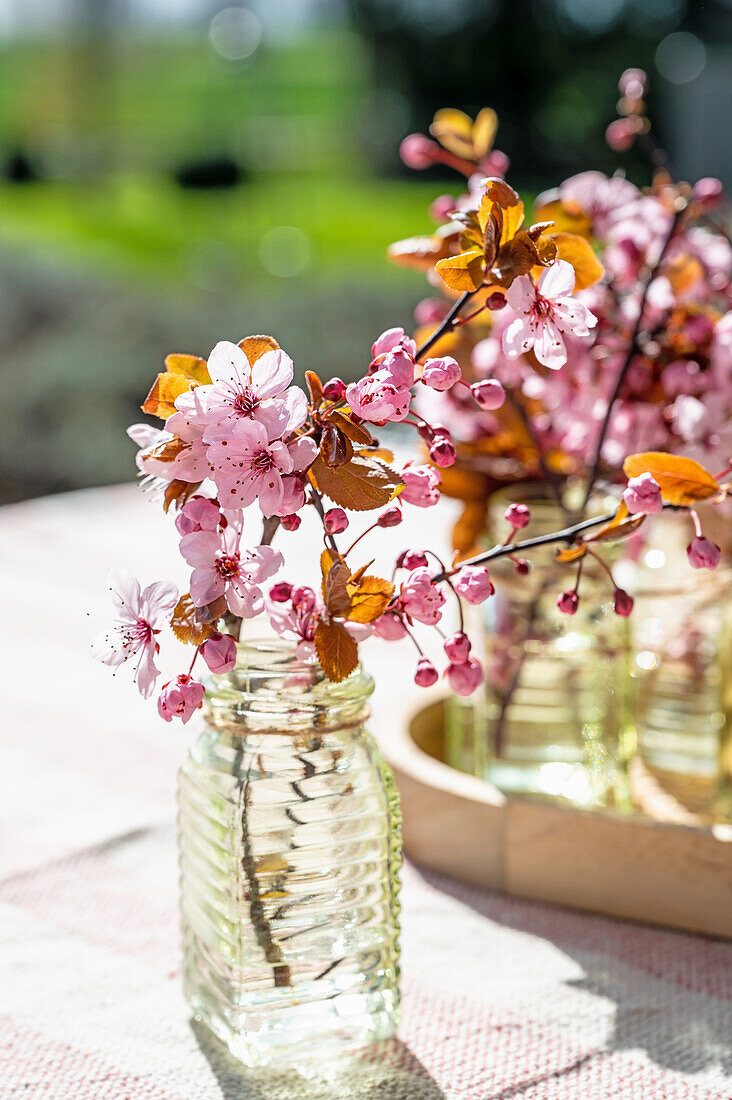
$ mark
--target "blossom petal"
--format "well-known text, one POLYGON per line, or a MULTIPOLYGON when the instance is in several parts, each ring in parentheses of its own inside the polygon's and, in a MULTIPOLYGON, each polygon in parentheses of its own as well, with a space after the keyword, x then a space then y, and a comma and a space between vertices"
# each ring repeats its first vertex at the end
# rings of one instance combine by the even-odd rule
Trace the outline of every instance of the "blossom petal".
POLYGON ((143 590, 141 598, 141 616, 147 620, 154 629, 166 624, 178 600, 178 590, 174 584, 165 582, 154 582, 143 590))
POLYGON ((154 644, 150 644, 145 646, 135 674, 135 682, 141 695, 146 699, 150 697, 154 689, 155 683, 159 675, 159 671, 154 662, 154 644))
POLYGON ((260 399, 272 398, 279 395, 290 386, 293 376, 293 363, 289 356, 280 349, 265 352, 251 367, 252 388, 256 391, 260 399))
POLYGON ((140 615, 141 593, 140 582, 127 571, 112 569, 108 575, 108 585, 110 590, 112 602, 122 619, 135 622, 140 615))
POLYGON ((573 267, 567 261, 557 260, 542 272, 537 285, 538 292, 544 297, 553 299, 563 295, 571 295, 575 285, 575 273, 573 267))
POLYGON ((297 471, 303 470, 310 466, 315 459, 317 452, 317 446, 311 438, 305 437, 300 437, 288 445, 288 451, 293 462, 293 469, 297 471))
POLYGON ((256 585, 239 581, 235 584, 229 585, 226 594, 227 605, 232 613, 243 618, 253 618, 264 610, 264 601, 261 591, 256 585))
POLYGON ((216 554, 220 547, 220 540, 217 533, 213 531, 197 531, 184 536, 180 541, 179 548, 181 555, 188 564, 195 568, 202 568, 211 565, 215 559, 216 554))
POLYGON ((213 567, 194 569, 190 581, 190 592, 191 598, 196 607, 202 607, 214 601, 224 594, 225 586, 225 581, 213 567))
POLYGON ((251 372, 249 362, 246 355, 238 345, 229 341, 220 341, 213 349, 208 359, 208 369, 212 382, 222 382, 239 387, 250 383, 251 372))
POLYGON ((524 317, 516 317, 505 329, 502 336, 502 346, 504 354, 510 359, 515 359, 529 350, 534 345, 535 331, 524 317))
POLYGON ((284 491, 282 479, 278 471, 273 469, 267 472, 261 480, 258 495, 258 502, 264 516, 271 516, 276 514, 281 504, 284 491))
POLYGON ((255 548, 247 554, 247 559, 244 566, 251 581, 259 584, 275 575, 284 563, 283 554, 269 546, 263 545, 255 548))
POLYGON ((529 313, 533 308, 536 298, 536 289, 532 280, 527 276, 519 276, 513 282, 506 292, 506 299, 510 307, 518 314, 522 314, 529 313))
POLYGON ((553 323, 545 320, 539 326, 533 349, 535 355, 538 362, 552 370, 560 369, 567 361, 566 347, 559 330, 553 323))
POLYGON ((582 303, 573 298, 561 297, 554 301, 553 311, 556 324, 560 331, 571 333, 577 336, 588 336, 590 329, 597 325, 597 317, 582 303))

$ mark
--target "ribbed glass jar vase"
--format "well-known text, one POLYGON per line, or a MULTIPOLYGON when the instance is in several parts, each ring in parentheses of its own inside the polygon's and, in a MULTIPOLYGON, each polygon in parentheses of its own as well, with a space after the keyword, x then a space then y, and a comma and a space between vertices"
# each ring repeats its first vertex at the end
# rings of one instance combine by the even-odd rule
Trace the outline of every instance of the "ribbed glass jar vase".
MULTIPOLYGON (((574 586, 577 567, 555 563, 552 546, 533 553, 531 573, 518 576, 510 560, 502 559, 489 568, 497 590, 470 625, 471 634, 483 630, 487 689, 466 700, 453 699, 448 710, 447 761, 461 770, 483 777, 507 792, 549 796, 587 807, 627 802, 626 757, 628 624, 614 613, 612 584, 597 562, 588 557, 583 564, 578 611, 570 616, 557 609, 557 595, 574 586)), ((531 511, 531 525, 522 535, 534 537, 560 530, 571 522, 554 501, 545 497, 540 486, 526 484, 499 491, 489 501, 489 528, 492 540, 498 541, 508 528, 503 516, 510 501, 526 503, 531 511)), ((612 511, 613 502, 600 501, 598 511, 612 511)))
MULTIPOLYGON (((666 788, 694 810, 711 810, 715 803, 727 817, 732 811, 732 574, 724 559, 715 571, 691 569, 685 549, 694 534, 688 515, 664 513, 647 519, 642 530, 645 541, 636 565, 634 584, 635 607, 630 620, 633 639, 632 677, 635 685, 633 711, 639 754, 666 788)), ((725 532, 708 532, 722 540, 725 532)))
POLYGON ((236 669, 212 680, 205 705, 205 722, 181 769, 179 787, 179 837, 185 992, 193 1012, 248 1066, 318 1055, 393 1036, 397 1024, 399 999, 399 872, 401 861, 401 823, 398 797, 390 771, 365 725, 373 682, 360 669, 339 685, 328 682, 318 664, 300 660, 290 645, 269 642, 241 644, 236 669))

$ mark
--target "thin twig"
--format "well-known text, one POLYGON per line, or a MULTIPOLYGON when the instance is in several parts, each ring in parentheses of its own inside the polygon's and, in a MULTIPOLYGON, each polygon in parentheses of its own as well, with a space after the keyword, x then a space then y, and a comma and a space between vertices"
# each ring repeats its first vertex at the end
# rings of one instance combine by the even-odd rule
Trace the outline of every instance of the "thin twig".
POLYGON ((455 303, 442 322, 435 330, 429 338, 420 346, 415 355, 415 360, 419 360, 424 355, 433 347, 446 332, 453 328, 455 320, 463 306, 477 293, 477 289, 473 291, 465 291, 455 303))

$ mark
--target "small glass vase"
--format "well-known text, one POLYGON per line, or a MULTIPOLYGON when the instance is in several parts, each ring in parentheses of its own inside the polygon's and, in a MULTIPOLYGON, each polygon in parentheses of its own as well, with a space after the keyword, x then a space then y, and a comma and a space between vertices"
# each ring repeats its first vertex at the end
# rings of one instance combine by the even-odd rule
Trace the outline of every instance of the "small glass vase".
MULTIPOLYGON (((557 609, 557 596, 574 585, 577 567, 556 563, 551 546, 533 555, 529 575, 517 575, 511 560, 503 558, 490 567, 497 591, 480 610, 479 622, 469 624, 472 632, 483 631, 486 669, 486 691, 466 700, 452 699, 448 708, 447 755, 450 765, 486 779, 503 791, 560 798, 580 806, 624 805, 628 800, 626 766, 630 746, 626 738, 628 637, 627 621, 614 614, 612 585, 598 563, 588 556, 583 563, 578 611, 571 617, 557 609)), ((572 521, 538 486, 526 484, 499 491, 489 501, 489 529, 495 541, 507 530, 503 515, 510 501, 525 503, 531 510, 531 524, 526 535, 537 536, 560 530, 572 521)), ((600 501, 597 508, 612 512, 613 502, 600 501)))
POLYGON ((694 534, 688 516, 665 513, 646 520, 643 528, 644 544, 635 568, 634 587, 635 607, 630 620, 633 642, 632 676, 634 681, 633 716, 640 757, 666 790, 693 811, 719 812, 728 817, 732 811, 732 570, 723 563, 714 571, 691 569, 685 549, 694 534))
POLYGON ((185 994, 195 1016, 206 1024, 241 1062, 251 1066, 334 1052, 393 1036, 399 1016, 399 873, 401 862, 401 817, 392 776, 365 724, 373 681, 359 669, 339 685, 328 681, 317 663, 300 660, 292 646, 276 641, 242 644, 234 671, 213 678, 205 704, 205 722, 181 769, 179 784, 179 839, 185 994))

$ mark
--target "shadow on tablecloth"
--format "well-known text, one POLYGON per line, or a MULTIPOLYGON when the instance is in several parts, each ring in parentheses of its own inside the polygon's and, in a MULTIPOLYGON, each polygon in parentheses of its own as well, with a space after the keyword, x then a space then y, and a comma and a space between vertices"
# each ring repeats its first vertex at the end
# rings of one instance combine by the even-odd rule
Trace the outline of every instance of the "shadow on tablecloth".
POLYGON ((191 1019, 190 1025, 199 1048, 207 1060, 221 1091, 222 1100, 346 1100, 421 1100, 444 1100, 445 1094, 437 1085, 422 1064, 403 1042, 398 1039, 371 1044, 363 1053, 343 1058, 324 1067, 313 1064, 312 1071, 301 1068, 247 1070, 234 1060, 226 1049, 205 1025, 191 1019))

